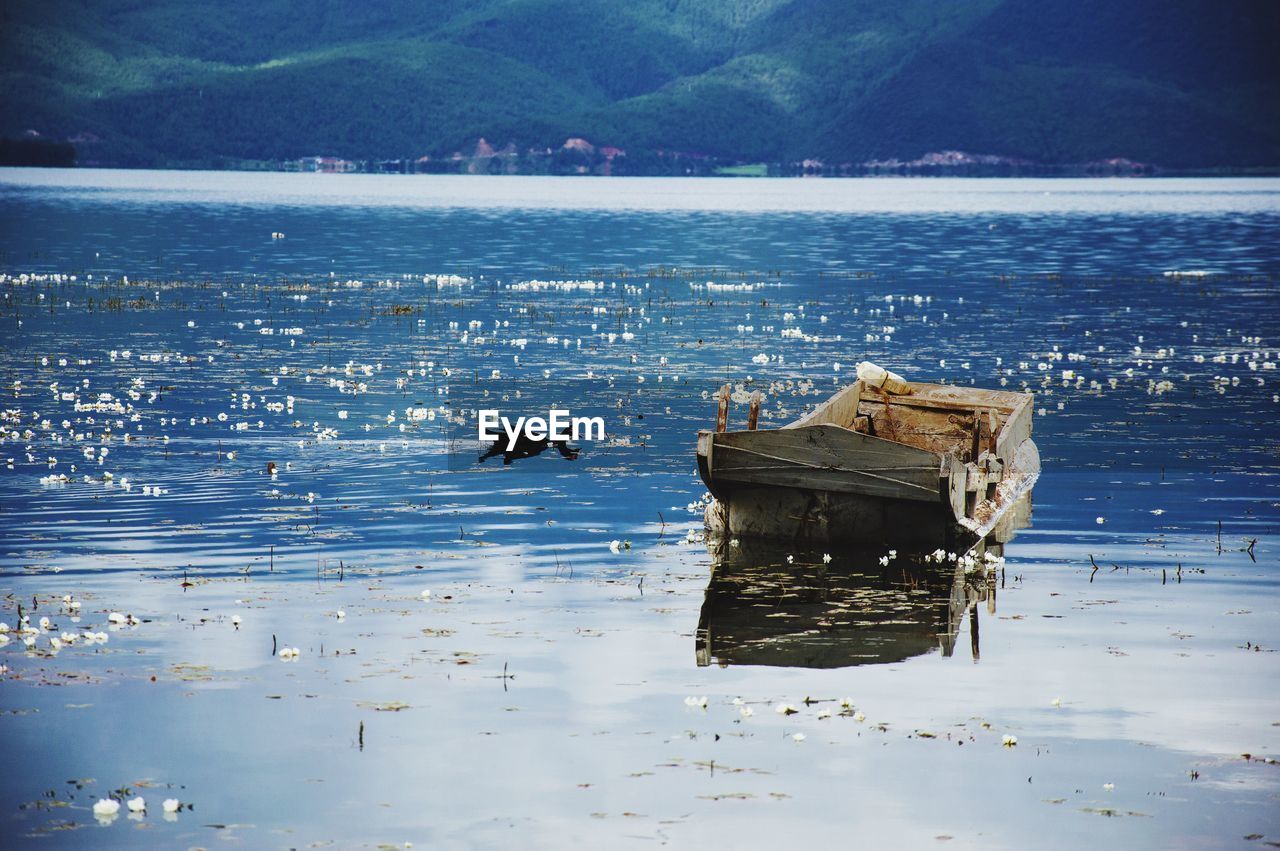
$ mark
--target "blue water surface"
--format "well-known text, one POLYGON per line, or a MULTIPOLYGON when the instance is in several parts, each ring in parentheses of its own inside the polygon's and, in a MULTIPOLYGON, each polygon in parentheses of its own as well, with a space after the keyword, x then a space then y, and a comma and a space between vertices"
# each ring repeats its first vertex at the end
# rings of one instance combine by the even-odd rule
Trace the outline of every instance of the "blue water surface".
MULTIPOLYGON (((254 846, 427 844, 465 846, 836 841, 854 832, 874 844, 1052 847, 1081 843, 1235 847, 1248 836, 1280 837, 1278 753, 1280 437, 1280 180, 664 180, 0 170, 0 357, 4 393, 0 475, 0 619, 11 629, 0 653, 0 735, 2 836, 72 846, 195 845, 233 837, 254 846), (1007 549, 1007 565, 955 633, 893 662, 806 667, 697 664, 694 635, 716 555, 703 539, 693 435, 713 422, 719 386, 764 392, 763 424, 784 424, 848 382, 864 358, 914 379, 1034 392, 1042 464, 1032 522, 1007 549), (473 463, 448 423, 450 401, 536 413, 558 404, 605 418, 608 436, 571 462, 552 452, 511 465, 473 463), (144 796, 146 812, 94 818, 94 801, 144 796), (20 604, 40 630, 29 649, 17 631, 20 604), (102 630, 107 643, 49 640, 102 630)), ((795 593, 823 595, 824 571, 854 571, 853 609, 928 612, 947 603, 879 553, 775 553, 768 566, 807 565, 803 591, 770 585, 783 623, 795 593)), ((869 626, 850 640, 874 648, 884 635, 869 626)))

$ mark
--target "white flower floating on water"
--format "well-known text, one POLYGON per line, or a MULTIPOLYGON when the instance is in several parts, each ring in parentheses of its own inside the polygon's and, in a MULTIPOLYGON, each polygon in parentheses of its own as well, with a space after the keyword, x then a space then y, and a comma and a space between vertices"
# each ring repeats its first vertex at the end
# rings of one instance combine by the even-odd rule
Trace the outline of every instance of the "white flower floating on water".
POLYGON ((822 558, 824 564, 829 564, 832 560, 832 556, 828 553, 824 553, 822 558))
POLYGON ((1106 521, 1104 517, 1100 516, 1099 515, 1096 519, 1096 523, 1099 525, 1103 525, 1106 521))
POLYGON ((1017 737, 1012 735, 1004 735, 1002 738, 1002 745, 1005 747, 1015 747, 1017 744, 1017 737))
POLYGON ((337 610, 335 613, 335 617, 339 620, 344 619, 346 615, 345 611, 341 610, 337 610))
POLYGON ((775 712, 781 715, 789 715, 798 713, 798 709, 792 705, 787 703, 780 703, 775 708, 775 712))
POLYGON ((175 798, 168 798, 163 803, 163 811, 166 813, 177 813, 180 807, 180 801, 175 798))
POLYGON ((93 806, 92 810, 95 817, 104 824, 108 824, 115 819, 120 809, 120 802, 110 799, 99 799, 93 806))
POLYGON ((300 652, 298 648, 294 647, 292 648, 286 647, 281 649, 278 653, 279 658, 286 661, 295 660, 300 656, 300 652))
POLYGON ((1051 702, 1051 706, 1056 707, 1061 707, 1061 699, 1055 697, 1051 702))
POLYGON ((753 716, 754 710, 749 706, 744 705, 739 708, 740 715, 745 718, 753 716))
POLYGON ((429 600, 431 596, 431 590, 422 590, 420 593, 420 597, 424 600, 429 600))
POLYGON ((1102 786, 1104 790, 1109 792, 1114 790, 1115 786, 1114 783, 1106 783, 1102 786))
POLYGON ((146 804, 144 798, 140 796, 134 798, 127 801, 127 806, 131 813, 138 813, 145 812, 146 808, 146 804))
POLYGON ((692 696, 684 698, 685 705, 690 707, 707 708, 709 702, 707 697, 703 696, 696 697, 692 696))
POLYGON ((231 618, 231 623, 234 627, 238 629, 242 622, 241 616, 237 615, 233 615, 231 618))
POLYGON ((866 720, 866 716, 863 712, 859 711, 853 715, 854 720, 858 722, 862 722, 866 720))
POLYGON ((806 735, 802 732, 798 732, 792 735, 792 739, 797 742, 802 742, 806 739, 806 735))

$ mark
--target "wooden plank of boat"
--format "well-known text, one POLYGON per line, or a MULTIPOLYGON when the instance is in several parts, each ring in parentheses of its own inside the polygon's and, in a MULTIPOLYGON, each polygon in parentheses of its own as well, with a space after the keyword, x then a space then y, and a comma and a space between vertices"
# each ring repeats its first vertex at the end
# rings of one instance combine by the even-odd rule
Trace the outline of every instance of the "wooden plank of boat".
POLYGON ((796 429, 807 425, 830 424, 843 425, 852 423, 857 415, 864 383, 858 381, 840 390, 809 413, 790 423, 781 427, 783 429, 796 429))
POLYGON ((888 398, 893 404, 915 407, 947 409, 970 412, 976 407, 992 408, 1008 413, 1026 398, 1026 394, 1015 392, 913 382, 908 382, 913 392, 909 395, 884 394, 873 388, 863 388, 862 395, 864 399, 883 401, 888 398))
POLYGON ((940 465, 937 454, 833 425, 814 425, 796 428, 763 431, 715 433, 712 439, 710 474, 717 482, 790 487, 824 491, 861 493, 876 497, 934 502, 938 501, 940 465))
POLYGON ((946 455, 943 461, 943 469, 945 478, 941 490, 944 497, 944 507, 949 510, 950 516, 958 518, 964 515, 965 510, 967 487, 967 472, 965 464, 954 455, 946 455))
POLYGON ((1018 446, 1030 438, 1032 426, 1032 412, 1033 398, 1029 395, 1024 394, 1021 400, 1005 419, 997 435, 995 452, 998 457, 1009 459, 1018 446))

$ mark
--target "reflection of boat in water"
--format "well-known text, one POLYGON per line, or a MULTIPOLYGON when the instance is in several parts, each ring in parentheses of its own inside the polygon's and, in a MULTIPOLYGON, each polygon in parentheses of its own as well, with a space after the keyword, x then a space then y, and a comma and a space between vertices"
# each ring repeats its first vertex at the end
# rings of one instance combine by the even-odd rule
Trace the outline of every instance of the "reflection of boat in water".
POLYGON ((780 428, 756 430, 760 396, 754 396, 746 430, 727 431, 729 387, 722 389, 716 430, 699 432, 697 451, 700 474, 715 500, 707 509, 706 522, 711 532, 737 536, 767 537, 816 544, 833 541, 913 546, 920 535, 935 535, 962 549, 999 531, 1039 476, 1039 456, 1031 435, 1033 398, 1030 394, 907 382, 890 375, 885 388, 861 379, 843 389, 805 416, 780 428))
MULTIPOLYGON (((998 576, 990 559, 980 556, 938 562, 903 553, 883 564, 884 550, 845 553, 826 564, 821 553, 789 553, 759 541, 716 539, 712 544, 714 562, 696 633, 697 665, 752 665, 823 668, 897 662, 937 650, 952 657, 963 621, 968 617, 972 658, 978 659, 978 609, 983 603, 994 614, 998 576)), ((994 560, 1004 549, 999 543, 988 550, 994 560)))

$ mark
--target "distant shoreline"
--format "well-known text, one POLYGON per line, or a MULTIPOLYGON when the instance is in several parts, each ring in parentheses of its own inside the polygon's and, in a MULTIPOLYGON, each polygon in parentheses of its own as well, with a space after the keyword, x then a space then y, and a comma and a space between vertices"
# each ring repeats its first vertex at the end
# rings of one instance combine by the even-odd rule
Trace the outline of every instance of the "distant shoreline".
POLYGON ((831 179, 901 178, 1045 179, 1116 178, 1136 179, 1280 177, 1280 166, 1224 167, 1190 169, 1153 167, 1140 170, 1108 170, 1087 168, 1077 165, 1059 165, 1017 169, 947 168, 923 168, 832 170, 794 173, 775 171, 757 173, 732 166, 699 172, 673 173, 666 172, 601 174, 592 172, 584 173, 530 172, 403 171, 351 169, 340 171, 305 170, 259 166, 236 167, 202 163, 163 163, 148 165, 132 165, 92 162, 63 165, 0 162, 0 168, 67 170, 179 171, 206 171, 235 173, 312 174, 325 176, 372 175, 413 177, 441 176, 491 177, 502 176, 589 178, 660 178, 831 179))
POLYGON ((731 160, 696 152, 650 151, 628 152, 620 148, 596 146, 581 138, 570 138, 560 150, 530 150, 522 154, 511 144, 497 151, 481 139, 471 154, 384 158, 346 158, 327 154, 283 159, 260 159, 223 156, 131 162, 87 157, 70 142, 57 142, 40 137, 0 138, 0 167, 48 167, 340 174, 411 174, 678 177, 979 177, 1239 177, 1280 175, 1280 164, 1255 166, 1173 167, 1116 156, 1082 162, 1047 163, 1006 155, 949 149, 932 151, 910 159, 895 157, 854 162, 829 162, 819 159, 750 162, 731 160))

